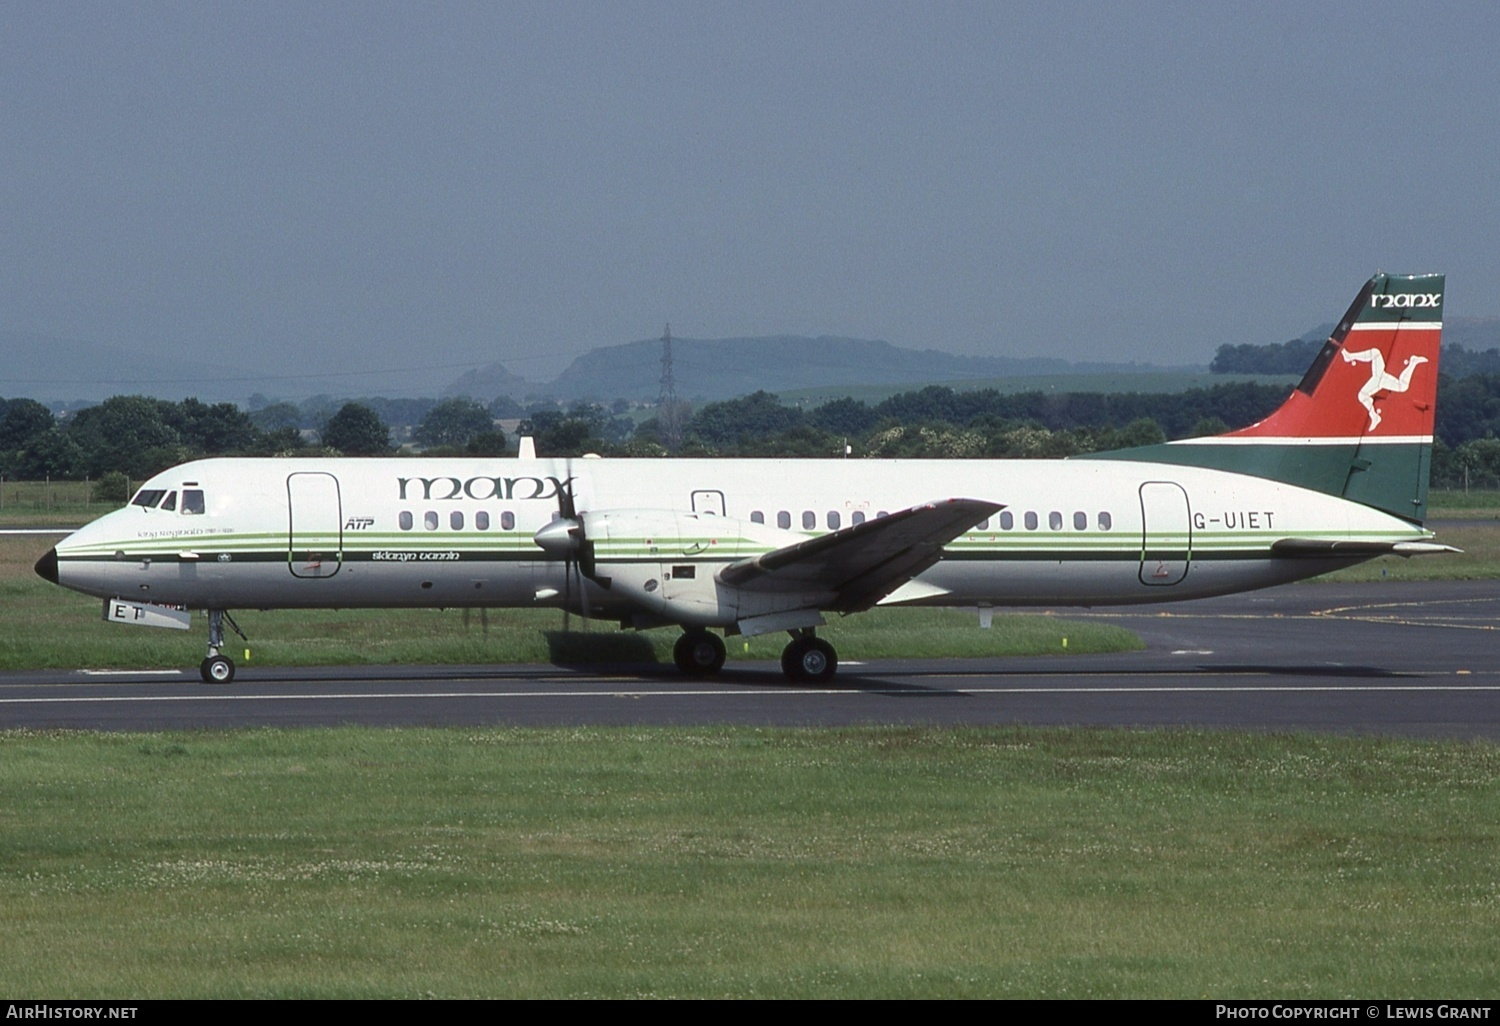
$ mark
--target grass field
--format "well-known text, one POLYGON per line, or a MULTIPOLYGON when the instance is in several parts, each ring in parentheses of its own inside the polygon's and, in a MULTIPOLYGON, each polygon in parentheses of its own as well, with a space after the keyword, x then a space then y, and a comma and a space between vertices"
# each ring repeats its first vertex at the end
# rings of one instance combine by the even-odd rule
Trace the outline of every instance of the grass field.
POLYGON ((1432 489, 1429 496, 1430 518, 1455 519, 1479 519, 1500 520, 1500 492, 1485 490, 1432 489))
POLYGON ((353 729, 145 735, 0 732, 0 993, 23 996, 254 997, 1493 997, 1500 991, 1500 750, 1486 744, 1169 732, 914 729, 386 730, 353 729))
MULTIPOLYGON (((1491 744, 1170 731, 873 728, 828 731, 739 729, 338 729, 150 734, 0 731, 0 993, 14 996, 241 997, 1493 997, 1500 992, 1500 750, 1491 744)), ((568 660, 577 640, 557 638, 558 613, 473 612, 246 613, 256 663, 568 660)), ((0 665, 190 666, 202 655, 203 633, 136 630, 99 623, 97 602, 40 582, 30 568, 50 539, 0 537, 0 665)), ((970 614, 887 611, 839 622, 828 633, 848 659, 1032 636, 1039 652, 1134 643, 1129 634, 1086 639, 1083 627, 1049 616, 1001 618, 985 633, 970 614)), ((1442 536, 1470 553, 1394 564, 1496 577, 1495 525, 1476 520, 1442 536)), ((639 658, 636 636, 609 633, 585 644, 594 656, 639 658)), ((657 659, 673 634, 651 632, 657 659)))
POLYGON ((0 480, 0 526, 14 527, 67 525, 79 526, 120 506, 120 502, 94 502, 94 483, 86 481, 65 481, 47 482, 0 480))

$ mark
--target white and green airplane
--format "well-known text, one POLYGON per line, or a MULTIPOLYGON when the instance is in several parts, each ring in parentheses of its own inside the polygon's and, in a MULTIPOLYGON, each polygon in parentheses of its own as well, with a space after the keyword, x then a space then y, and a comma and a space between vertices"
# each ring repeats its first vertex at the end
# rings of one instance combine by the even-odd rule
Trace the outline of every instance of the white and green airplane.
POLYGON ((559 607, 633 628, 680 627, 675 661, 688 674, 712 675, 724 664, 726 635, 791 634, 781 665, 792 680, 826 681, 838 666, 835 650, 815 633, 827 616, 892 605, 977 607, 983 623, 993 606, 1128 604, 1213 596, 1295 581, 1389 553, 1406 556, 1452 550, 1423 528, 1431 453, 1444 277, 1379 275, 1367 282, 1297 388, 1275 413, 1255 425, 1223 435, 1062 460, 539 459, 526 438, 519 459, 207 459, 175 467, 148 480, 129 504, 68 536, 36 564, 45 579, 103 599, 106 620, 187 628, 193 608, 208 610, 208 652, 200 668, 205 681, 229 682, 235 666, 222 652, 224 611, 239 608, 559 607))

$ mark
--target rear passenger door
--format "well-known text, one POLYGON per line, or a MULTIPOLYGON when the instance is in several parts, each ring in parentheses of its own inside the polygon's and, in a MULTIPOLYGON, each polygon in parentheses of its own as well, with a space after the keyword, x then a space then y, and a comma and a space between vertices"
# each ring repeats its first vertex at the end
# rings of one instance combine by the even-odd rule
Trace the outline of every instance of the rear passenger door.
POLYGON ((1145 482, 1139 489, 1143 517, 1142 558, 1139 574, 1140 582, 1150 586, 1170 586, 1181 582, 1188 573, 1191 557, 1191 514, 1187 493, 1179 484, 1172 482, 1145 482))

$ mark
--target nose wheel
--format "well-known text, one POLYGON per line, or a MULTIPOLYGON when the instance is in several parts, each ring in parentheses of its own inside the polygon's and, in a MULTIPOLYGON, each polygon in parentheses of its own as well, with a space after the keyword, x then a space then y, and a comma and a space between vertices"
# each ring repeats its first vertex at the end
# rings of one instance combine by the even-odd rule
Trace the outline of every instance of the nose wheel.
POLYGON ((200 665, 200 675, 205 683, 227 684, 233 680, 235 672, 234 662, 223 655, 214 655, 204 659, 200 665))
POLYGON ((232 660, 220 653, 223 643, 223 625, 226 620, 235 632, 244 640, 249 641, 227 611, 210 609, 208 613, 209 631, 207 656, 200 664, 200 676, 205 683, 218 684, 226 684, 231 682, 235 675, 235 666, 232 660))
POLYGON ((793 634, 793 639, 783 650, 781 662, 783 672, 791 681, 816 683, 830 681, 836 673, 838 662, 836 651, 828 642, 812 634, 793 634))

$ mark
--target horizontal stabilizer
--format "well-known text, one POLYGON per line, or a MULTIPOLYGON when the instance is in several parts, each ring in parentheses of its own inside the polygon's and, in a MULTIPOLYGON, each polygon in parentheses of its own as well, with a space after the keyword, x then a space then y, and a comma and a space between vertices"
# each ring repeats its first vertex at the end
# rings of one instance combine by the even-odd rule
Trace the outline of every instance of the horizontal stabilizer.
POLYGON ((1000 504, 974 499, 952 498, 907 509, 730 564, 717 575, 724 584, 759 591, 830 592, 836 597, 829 607, 845 613, 865 610, 937 562, 945 545, 1003 508, 1000 504))
POLYGON ((1305 557, 1310 558, 1335 556, 1370 557, 1388 554, 1393 554, 1406 557, 1442 553, 1457 553, 1463 551, 1453 547, 1433 542, 1407 541, 1403 542, 1338 539, 1295 538, 1276 541, 1270 546, 1274 555, 1285 557, 1305 557))

